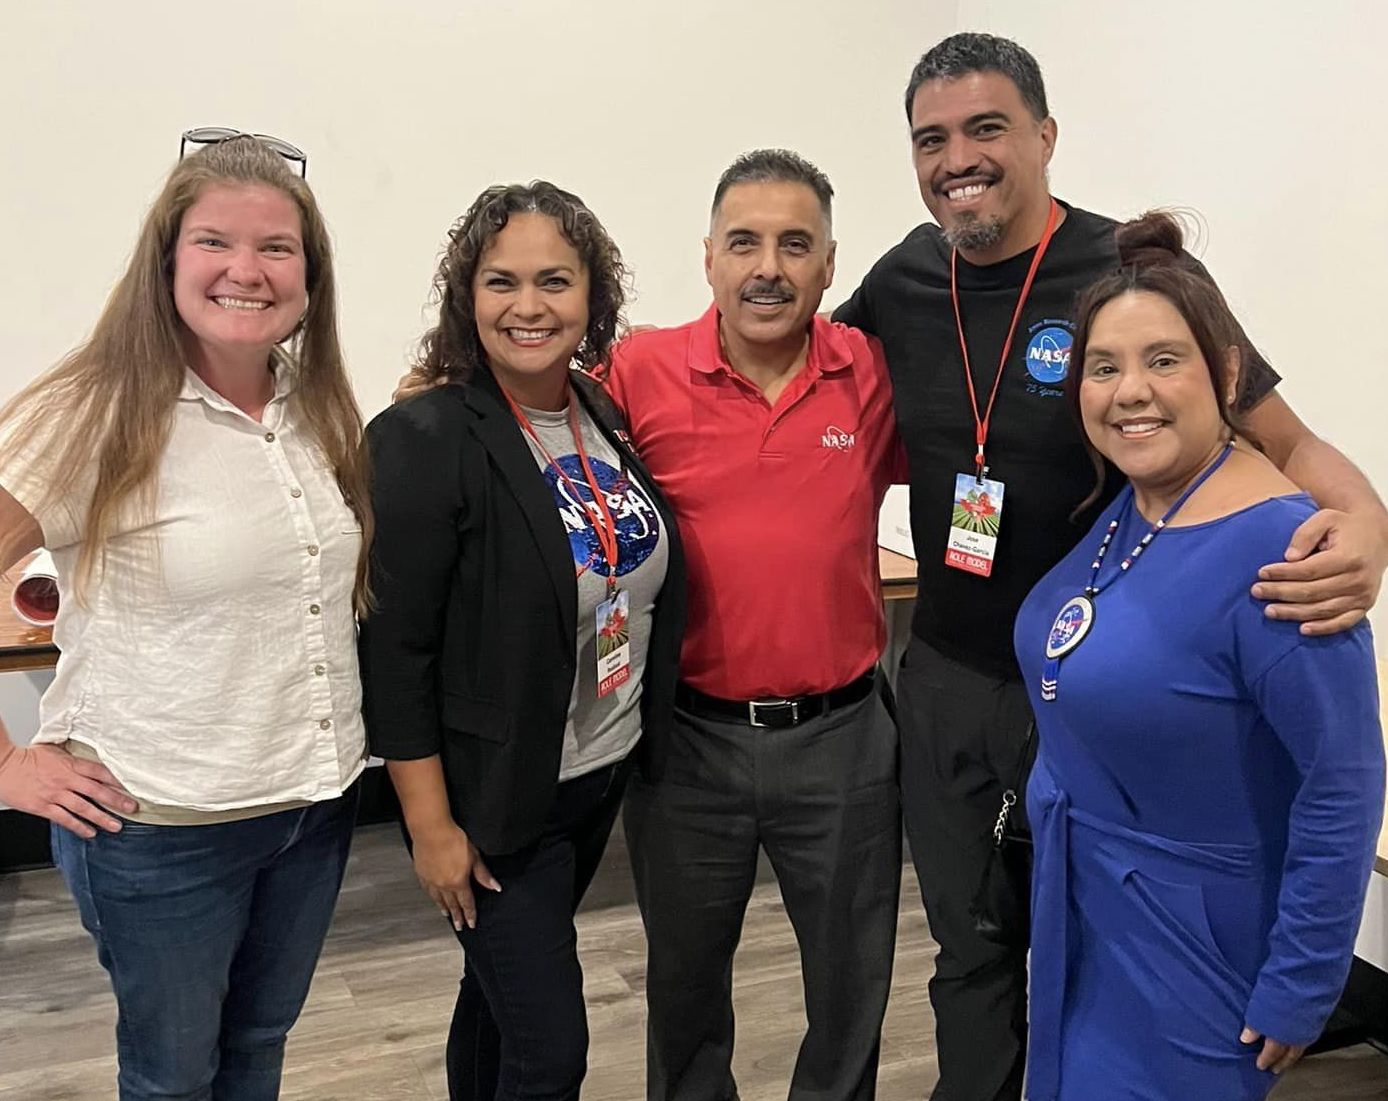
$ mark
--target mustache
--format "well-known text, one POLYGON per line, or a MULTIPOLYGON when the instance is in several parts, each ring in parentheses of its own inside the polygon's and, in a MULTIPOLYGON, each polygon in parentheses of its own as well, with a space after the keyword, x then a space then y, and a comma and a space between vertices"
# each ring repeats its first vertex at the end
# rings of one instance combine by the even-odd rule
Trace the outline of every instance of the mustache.
POLYGON ((785 284, 779 281, 769 281, 755 280, 743 287, 742 297, 759 296, 781 296, 789 299, 794 297, 792 290, 785 284))

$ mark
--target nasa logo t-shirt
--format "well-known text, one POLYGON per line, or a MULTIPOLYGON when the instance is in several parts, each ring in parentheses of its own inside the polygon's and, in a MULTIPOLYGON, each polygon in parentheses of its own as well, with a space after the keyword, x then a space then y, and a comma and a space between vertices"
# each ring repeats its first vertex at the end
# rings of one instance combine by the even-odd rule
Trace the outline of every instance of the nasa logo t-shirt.
POLYGON ((524 433, 553 497, 572 550, 578 590, 576 655, 577 669, 566 727, 559 779, 565 781, 622 759, 632 750, 641 733, 640 693, 650 634, 652 612, 668 567, 668 548, 650 491, 628 468, 580 403, 577 407, 580 434, 589 465, 616 528, 617 559, 616 578, 621 599, 621 624, 605 616, 608 633, 599 638, 598 611, 608 598, 607 587, 611 567, 592 519, 601 516, 576 446, 567 410, 554 412, 522 408, 539 442, 524 433), (630 663, 621 681, 600 694, 598 676, 600 648, 614 645, 613 630, 623 635, 615 643, 629 647, 630 663))

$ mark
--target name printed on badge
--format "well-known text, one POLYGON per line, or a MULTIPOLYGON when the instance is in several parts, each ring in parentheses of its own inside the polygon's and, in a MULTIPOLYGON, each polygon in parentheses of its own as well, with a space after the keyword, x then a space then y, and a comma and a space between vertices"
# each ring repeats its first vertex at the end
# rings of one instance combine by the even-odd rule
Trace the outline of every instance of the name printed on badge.
POLYGON ((983 577, 991 576, 995 556, 1005 488, 1002 482, 961 472, 956 476, 951 525, 948 536, 945 559, 946 565, 983 577))

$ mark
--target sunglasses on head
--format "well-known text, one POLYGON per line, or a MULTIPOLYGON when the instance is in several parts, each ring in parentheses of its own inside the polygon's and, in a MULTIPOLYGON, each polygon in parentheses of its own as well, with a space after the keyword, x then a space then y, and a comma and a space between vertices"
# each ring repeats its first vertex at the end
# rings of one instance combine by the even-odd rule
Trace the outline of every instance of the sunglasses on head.
POLYGON ((222 127, 201 127, 183 131, 180 147, 179 159, 182 160, 189 144, 200 145, 214 145, 239 137, 251 137, 259 141, 285 159, 297 165, 301 178, 306 178, 307 155, 297 147, 279 138, 270 135, 249 133, 222 127))

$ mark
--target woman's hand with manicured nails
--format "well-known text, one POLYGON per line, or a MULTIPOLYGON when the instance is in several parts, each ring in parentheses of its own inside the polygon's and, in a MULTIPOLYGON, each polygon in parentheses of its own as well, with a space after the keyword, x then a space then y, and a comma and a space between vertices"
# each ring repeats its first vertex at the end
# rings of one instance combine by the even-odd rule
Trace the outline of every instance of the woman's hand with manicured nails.
POLYGON ((412 837, 414 869, 422 887, 459 932, 465 923, 469 929, 476 928, 476 906, 472 885, 473 881, 490 890, 499 892, 501 887, 464 831, 452 822, 438 830, 412 837))

